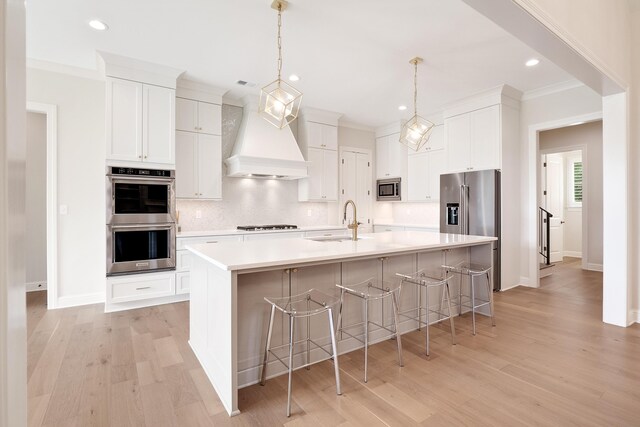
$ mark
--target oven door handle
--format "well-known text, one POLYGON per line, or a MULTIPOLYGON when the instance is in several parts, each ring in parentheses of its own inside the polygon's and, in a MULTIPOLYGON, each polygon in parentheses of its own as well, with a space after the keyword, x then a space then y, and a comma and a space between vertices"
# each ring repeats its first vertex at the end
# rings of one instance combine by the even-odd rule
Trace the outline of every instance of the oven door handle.
POLYGON ((126 183, 130 182, 137 183, 142 181, 150 183, 170 183, 175 181, 175 178, 171 178, 139 177, 133 176, 129 177, 125 177, 109 175, 108 176, 111 182, 116 183, 116 182, 121 183, 126 183))
POLYGON ((134 230, 134 229, 151 231, 160 230, 170 230, 176 226, 168 223, 166 224, 154 224, 150 226, 146 225, 139 224, 123 225, 112 225, 110 226, 112 230, 123 229, 134 230))

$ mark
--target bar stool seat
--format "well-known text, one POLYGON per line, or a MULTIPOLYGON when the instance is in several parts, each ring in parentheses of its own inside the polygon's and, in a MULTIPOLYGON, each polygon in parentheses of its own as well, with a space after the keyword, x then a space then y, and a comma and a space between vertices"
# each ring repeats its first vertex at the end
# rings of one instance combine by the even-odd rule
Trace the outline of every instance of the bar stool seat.
POLYGON ((403 282, 411 283, 417 286, 418 294, 417 298, 418 304, 417 308, 406 310, 400 313, 401 316, 410 318, 417 321, 419 331, 421 325, 425 325, 426 335, 426 355, 430 356, 430 335, 429 331, 430 319, 431 314, 437 314, 437 323, 448 319, 450 322, 450 328, 452 344, 456 345, 455 328, 451 304, 451 299, 449 283, 453 276, 446 274, 444 276, 442 271, 431 271, 423 269, 411 274, 396 273, 397 276, 401 277, 403 282), (432 309, 429 300, 429 290, 437 288, 442 288, 442 295, 439 306, 437 310, 432 309), (425 290, 425 308, 422 307, 422 290, 425 290), (446 299, 448 310, 446 314, 443 311, 443 304, 446 299), (415 316, 405 314, 415 311, 415 316), (425 320, 421 320, 424 314, 425 320))
POLYGON ((401 338, 398 327, 398 305, 397 301, 400 288, 400 283, 396 282, 384 282, 374 278, 370 278, 364 281, 354 284, 335 284, 341 290, 340 303, 340 307, 338 317, 338 331, 347 335, 359 341, 364 344, 364 382, 368 382, 368 358, 369 336, 369 324, 373 324, 379 328, 390 332, 389 338, 395 337, 397 342, 398 360, 399 366, 403 367, 402 347, 401 338), (390 329, 384 325, 384 313, 382 313, 381 325, 369 319, 369 305, 371 301, 384 299, 391 298, 391 302, 394 321, 394 329, 390 329), (350 295, 359 298, 363 301, 363 309, 364 321, 346 326, 342 324, 343 308, 346 295, 350 295), (346 330, 360 326, 364 326, 363 340, 357 335, 353 335, 346 330))
POLYGON ((461 278, 466 275, 470 278, 470 294, 465 296, 462 292, 462 279, 460 282, 458 302, 459 308, 459 315, 461 315, 463 307, 470 309, 472 312, 473 335, 476 335, 476 313, 477 309, 485 306, 489 306, 492 326, 496 325, 495 321, 493 295, 491 276, 492 270, 491 266, 481 264, 465 262, 461 262, 456 264, 444 265, 441 266, 447 272, 459 274, 461 278), (477 284, 476 279, 483 276, 486 278, 486 283, 487 299, 481 299, 477 297, 477 292, 476 288, 477 284), (467 298, 467 303, 463 302, 463 298, 467 298))
POLYGON ((311 366, 310 355, 310 346, 313 345, 327 354, 327 358, 312 363, 317 363, 324 360, 333 359, 335 374, 337 395, 341 395, 340 378, 333 315, 333 309, 340 302, 338 298, 314 289, 306 292, 288 297, 265 297, 264 300, 271 305, 269 323, 260 383, 264 385, 266 381, 266 368, 270 353, 288 369, 288 395, 286 416, 290 417, 291 409, 292 375, 293 369, 294 345, 306 342, 306 363, 298 368, 311 366), (315 342, 309 335, 310 327, 309 328, 310 317, 324 314, 328 315, 331 343, 331 351, 326 350, 323 346, 315 342), (283 315, 289 316, 290 330, 289 344, 271 347, 271 341, 274 319, 276 310, 282 311, 283 315), (295 321, 300 318, 307 318, 307 335, 306 339, 295 341, 295 321), (274 350, 289 346, 288 362, 279 357, 274 350))

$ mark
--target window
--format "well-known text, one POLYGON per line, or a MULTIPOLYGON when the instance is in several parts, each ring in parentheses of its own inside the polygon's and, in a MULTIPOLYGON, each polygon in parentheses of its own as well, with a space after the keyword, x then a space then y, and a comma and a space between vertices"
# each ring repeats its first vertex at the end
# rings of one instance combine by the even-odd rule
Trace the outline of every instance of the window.
POLYGON ((581 208, 583 199, 583 164, 581 155, 576 155, 574 156, 568 156, 566 165, 567 167, 567 192, 566 190, 567 198, 567 208, 581 208))

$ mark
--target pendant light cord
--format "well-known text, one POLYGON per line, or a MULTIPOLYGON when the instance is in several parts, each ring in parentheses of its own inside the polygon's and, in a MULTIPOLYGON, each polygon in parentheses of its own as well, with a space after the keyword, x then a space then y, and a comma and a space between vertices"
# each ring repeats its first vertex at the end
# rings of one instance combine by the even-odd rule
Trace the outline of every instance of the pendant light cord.
POLYGON ((414 61, 414 115, 417 115, 417 78, 418 60, 414 61))
POLYGON ((278 21, 277 38, 278 56, 278 60, 277 64, 278 68, 278 74, 277 78, 278 80, 278 84, 280 84, 281 77, 282 59, 282 50, 281 35, 282 17, 281 19, 282 13, 282 6, 280 3, 278 6, 278 21))

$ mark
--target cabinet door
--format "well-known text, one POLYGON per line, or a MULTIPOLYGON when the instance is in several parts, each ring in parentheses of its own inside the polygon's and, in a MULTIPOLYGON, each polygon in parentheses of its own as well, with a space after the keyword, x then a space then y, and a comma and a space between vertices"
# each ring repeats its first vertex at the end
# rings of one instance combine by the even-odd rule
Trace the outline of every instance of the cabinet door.
POLYGON ((198 134, 198 179, 199 197, 209 199, 222 199, 222 190, 221 186, 222 178, 221 136, 217 135, 212 135, 198 134))
POLYGON ((329 150, 323 150, 323 183, 322 187, 323 196, 323 200, 328 201, 337 201, 338 197, 338 155, 337 151, 329 150))
POLYGON ((221 107, 220 105, 202 102, 198 102, 198 131, 204 133, 215 135, 221 135, 221 107))
POLYGON ((445 138, 447 157, 447 171, 450 172, 468 171, 470 156, 469 150, 470 146, 470 114, 463 114, 458 116, 452 117, 445 120, 445 138))
POLYGON ((311 122, 306 122, 306 136, 307 146, 310 148, 324 148, 323 135, 323 125, 319 123, 311 122))
POLYGON ((377 138, 376 143, 376 175, 377 179, 384 179, 390 177, 389 170, 389 137, 385 137, 377 138))
POLYGON ((198 105, 197 101, 181 98, 176 98, 176 130, 195 132, 198 130, 198 105))
POLYGON ((421 153, 416 155, 408 156, 408 172, 407 176, 408 192, 408 201, 418 201, 422 202, 428 200, 428 158, 427 160, 428 153, 421 153))
POLYGON ((446 148, 445 147, 444 132, 444 125, 436 125, 433 130, 430 138, 427 144, 428 151, 439 150, 446 148))
POLYGON ((309 148, 307 161, 311 162, 308 167, 308 200, 323 200, 323 180, 324 168, 323 164, 324 160, 324 150, 315 148, 309 148))
POLYGON ((446 151, 442 150, 438 150, 427 153, 427 175, 426 179, 427 187, 426 195, 428 201, 438 201, 440 193, 440 175, 445 173, 446 151))
POLYGON ((167 88, 145 84, 143 87, 143 158, 145 162, 149 162, 166 164, 175 165, 175 90, 167 88))
POLYGON ((338 129, 336 126, 326 125, 322 125, 322 130, 323 148, 334 150, 338 150, 338 129))
POLYGON ((197 156, 197 141, 198 135, 194 133, 181 131, 176 131, 176 138, 176 196, 178 198, 197 198, 199 194, 197 183, 198 170, 196 162, 197 156))
POLYGON ((356 195, 355 199, 358 209, 358 221, 362 222, 363 226, 367 227, 371 225, 372 188, 370 162, 370 155, 363 153, 356 153, 356 195))
POLYGON ((407 158, 408 154, 407 152, 408 148, 399 142, 399 134, 393 134, 388 137, 388 156, 389 160, 388 165, 388 170, 389 176, 393 178, 405 176, 407 158))
POLYGON ((107 78, 107 98, 106 102, 107 116, 106 132, 107 140, 107 152, 106 156, 108 160, 142 161, 142 117, 143 105, 142 84, 121 79, 107 78))
POLYGON ((471 113, 470 122, 470 151, 471 155, 469 167, 474 170, 493 169, 500 168, 500 141, 501 137, 500 124, 500 105, 490 107, 475 111, 471 113))

